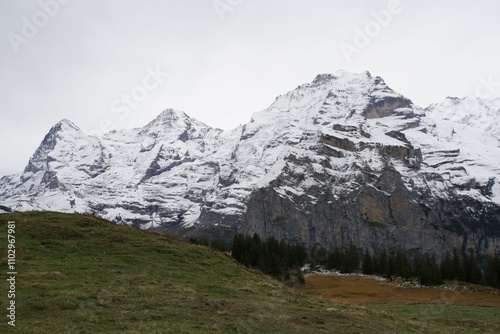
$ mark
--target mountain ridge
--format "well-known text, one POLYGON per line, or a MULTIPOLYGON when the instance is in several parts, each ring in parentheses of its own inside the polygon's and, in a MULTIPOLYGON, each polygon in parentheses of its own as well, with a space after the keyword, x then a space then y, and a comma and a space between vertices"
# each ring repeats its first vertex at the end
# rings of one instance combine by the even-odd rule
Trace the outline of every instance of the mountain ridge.
POLYGON ((472 106, 470 99, 451 99, 424 109, 390 88, 380 76, 373 77, 368 71, 358 74, 340 71, 333 74, 319 74, 314 80, 278 97, 267 109, 254 113, 248 123, 229 131, 213 128, 179 111, 167 109, 142 128, 113 131, 100 138, 88 136, 70 121, 61 121, 53 127, 33 156, 22 175, 5 177, 0 180, 0 204, 20 210, 92 211, 116 222, 188 236, 195 235, 229 238, 237 232, 258 233, 265 237, 273 236, 291 242, 303 242, 309 247, 316 245, 347 247, 351 242, 372 252, 381 247, 439 252, 451 248, 474 248, 480 253, 490 252, 500 244, 499 222, 500 192, 500 147, 495 131, 497 101, 480 100, 472 106), (476 121, 483 116, 493 124, 479 128, 466 114, 475 107, 476 121))

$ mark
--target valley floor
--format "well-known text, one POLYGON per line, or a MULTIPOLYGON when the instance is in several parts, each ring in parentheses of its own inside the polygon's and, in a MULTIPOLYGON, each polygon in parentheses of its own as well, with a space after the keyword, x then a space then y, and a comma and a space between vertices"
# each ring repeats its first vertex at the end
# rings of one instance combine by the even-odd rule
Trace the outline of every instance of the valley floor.
POLYGON ((437 287, 409 287, 399 286, 370 277, 354 276, 328 276, 319 275, 307 277, 306 285, 300 290, 306 293, 321 297, 325 299, 343 303, 397 303, 420 304, 436 304, 459 305, 481 306, 494 307, 500 308, 500 291, 496 289, 481 286, 456 284, 449 288, 444 289, 437 287))
POLYGON ((305 286, 299 289, 303 292, 326 300, 357 307, 386 312, 396 318, 402 319, 410 324, 417 322, 421 325, 427 326, 430 332, 440 331, 458 333, 470 333, 479 332, 500 333, 500 291, 492 288, 456 283, 448 285, 446 289, 429 287, 405 287, 382 281, 373 277, 329 275, 312 275, 307 278, 305 286))

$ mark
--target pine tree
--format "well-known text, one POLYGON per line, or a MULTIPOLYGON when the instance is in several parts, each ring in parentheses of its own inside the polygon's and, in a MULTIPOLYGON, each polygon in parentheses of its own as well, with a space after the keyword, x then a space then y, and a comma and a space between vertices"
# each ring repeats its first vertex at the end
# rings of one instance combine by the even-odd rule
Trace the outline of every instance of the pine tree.
POLYGON ((250 266, 254 267, 257 266, 258 260, 259 262, 260 252, 260 247, 261 243, 259 238, 257 242, 255 237, 253 238, 249 238, 247 239, 247 243, 249 258, 249 262, 250 266))
POLYGON ((327 265, 329 252, 328 254, 327 250, 323 247, 320 247, 314 246, 311 252, 311 256, 310 258, 313 265, 317 264, 326 265, 327 265))
POLYGON ((231 254, 234 259, 239 262, 242 263, 242 257, 244 249, 244 236, 240 234, 237 234, 233 239, 233 243, 232 250, 231 254))
POLYGON ((334 269, 338 270, 341 268, 343 255, 340 250, 336 247, 333 252, 328 253, 327 262, 327 266, 326 264, 327 269, 334 269))
POLYGON ((455 278, 453 272, 453 260, 449 253, 447 253, 445 257, 442 261, 440 265, 440 269, 441 275, 443 279, 453 279, 455 278))
POLYGON ((473 253, 473 250, 471 249, 468 255, 465 255, 464 260, 464 278, 466 282, 469 282, 475 284, 479 284, 482 280, 482 274, 481 269, 477 260, 473 253))
POLYGON ((495 255, 490 257, 487 262, 485 268, 485 280, 488 285, 495 288, 500 288, 500 258, 499 256, 495 254, 495 255))
POLYGON ((351 245, 346 253, 347 257, 347 261, 349 262, 349 266, 350 272, 352 272, 356 270, 360 267, 360 258, 358 250, 354 245, 351 245))
POLYGON ((365 251, 365 253, 363 259, 362 270, 363 274, 367 275, 371 275, 374 274, 374 269, 373 260, 371 256, 368 251, 365 251))
POLYGON ((394 276, 398 276, 397 273, 397 260, 396 253, 395 251, 391 251, 388 255, 388 260, 387 258, 388 266, 388 275, 389 277, 394 276))
POLYGON ((434 257, 432 257, 427 252, 422 256, 416 256, 414 262, 414 272, 419 279, 421 285, 437 285, 442 284, 442 279, 440 271, 434 257))
POLYGON ((307 252, 304 245, 295 245, 293 246, 292 247, 293 253, 295 254, 296 260, 292 265, 293 266, 297 265, 301 267, 304 265, 308 257, 307 252))
POLYGON ((435 285, 439 285, 443 283, 443 281, 439 267, 437 264, 435 257, 432 257, 430 265, 431 269, 431 274, 432 280, 431 284, 435 285))
POLYGON ((260 236, 256 233, 254 233, 253 238, 253 240, 256 245, 260 245, 261 241, 261 240, 260 236))
POLYGON ((258 269, 267 274, 270 270, 270 266, 271 256, 267 242, 261 242, 260 244, 259 251, 258 269))
POLYGON ((299 283, 304 284, 305 284, 305 280, 304 276, 300 267, 297 267, 296 271, 299 282, 299 283))
POLYGON ((451 268, 451 279, 461 280, 465 280, 464 279, 463 265, 457 250, 456 247, 453 251, 452 265, 451 268))
POLYGON ((412 274, 411 269, 411 267, 408 260, 406 256, 402 251, 398 251, 395 255, 395 275, 401 277, 405 279, 410 279, 412 274))
POLYGON ((340 271, 343 273, 351 273, 355 270, 359 268, 359 257, 357 249, 355 246, 351 245, 345 252, 341 253, 341 262, 340 271))
POLYGON ((389 265, 388 260, 387 253, 385 250, 381 250, 383 251, 379 254, 378 253, 377 265, 377 269, 376 273, 380 275, 389 275, 389 265))
POLYGON ((279 245, 279 253, 280 261, 283 262, 283 266, 288 267, 289 260, 290 256, 290 246, 287 244, 282 240, 279 245))
POLYGON ((280 274, 281 270, 280 265, 280 261, 278 256, 276 253, 272 253, 270 260, 269 268, 268 273, 271 275, 276 275, 280 274))

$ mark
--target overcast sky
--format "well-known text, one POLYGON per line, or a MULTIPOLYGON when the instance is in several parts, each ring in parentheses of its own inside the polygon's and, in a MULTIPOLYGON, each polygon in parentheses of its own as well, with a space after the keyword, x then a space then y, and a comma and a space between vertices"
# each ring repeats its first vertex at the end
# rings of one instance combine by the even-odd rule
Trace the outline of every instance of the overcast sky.
POLYGON ((450 96, 479 95, 492 98, 500 96, 500 19, 500 0, 470 1, 365 0, 361 1, 301 0, 46 0, 37 1, 0 0, 0 123, 1 175, 21 172, 51 126, 66 117, 85 131, 96 133, 111 128, 129 128, 143 126, 166 108, 176 108, 212 126, 229 129, 249 120, 252 113, 268 107, 277 96, 313 79, 318 73, 333 73, 340 69, 356 72, 367 70, 383 78, 390 87, 424 107, 450 96))

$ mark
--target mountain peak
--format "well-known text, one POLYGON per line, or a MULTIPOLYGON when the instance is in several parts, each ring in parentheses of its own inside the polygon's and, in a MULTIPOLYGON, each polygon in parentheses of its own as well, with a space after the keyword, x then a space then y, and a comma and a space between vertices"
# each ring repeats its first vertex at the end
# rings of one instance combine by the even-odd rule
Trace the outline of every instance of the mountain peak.
POLYGON ((188 123, 190 123, 190 117, 184 113, 184 112, 169 108, 160 113, 156 118, 143 127, 142 131, 148 131, 154 128, 185 128, 188 123))
POLYGON ((152 122, 152 123, 165 125, 172 126, 176 124, 181 125, 183 126, 184 124, 189 123, 191 122, 191 118, 185 113, 182 111, 174 109, 169 108, 160 113, 152 122))
MULTIPOLYGON (((372 79, 371 73, 369 71, 365 71, 361 73, 355 73, 340 69, 333 74, 332 73, 328 73, 318 74, 312 82, 316 84, 330 82, 334 80, 343 78, 349 80, 358 78, 359 79, 363 79, 365 78, 372 79)), ((384 81, 380 79, 382 82, 384 81)))
POLYGON ((181 141, 185 141, 189 138, 193 138, 199 136, 203 137, 205 133, 213 128, 193 118, 192 118, 182 111, 168 108, 161 113, 157 117, 142 128, 139 133, 142 137, 143 135, 153 138, 161 138, 180 139, 181 141), (199 133, 196 136, 195 133, 199 133))
POLYGON ((58 131, 65 130, 72 130, 81 131, 81 129, 75 124, 71 121, 67 119, 63 119, 58 122, 52 127, 52 130, 58 131))
MULTIPOLYGON (((70 138, 72 137, 74 133, 79 133, 83 131, 80 128, 68 119, 62 119, 53 126, 46 135, 43 140, 41 145, 48 145, 54 147, 56 138, 62 136, 60 135, 67 132, 70 138)), ((67 135, 62 135, 65 136, 67 135)))
POLYGON ((170 108, 168 108, 160 113, 157 117, 158 120, 158 118, 165 119, 174 119, 178 118, 189 117, 182 111, 170 108))
POLYGON ((278 97, 268 110, 289 112, 299 111, 303 114, 307 110, 315 121, 323 123, 331 121, 330 117, 349 119, 355 114, 368 118, 377 118, 392 115, 395 109, 412 107, 412 101, 399 94, 389 87, 380 76, 372 76, 370 72, 366 71, 359 73, 354 73, 343 70, 339 70, 333 74, 320 74, 310 83, 306 83, 297 87, 296 89, 278 97))
POLYGON ((315 78, 312 83, 319 83, 328 82, 333 80, 337 78, 336 77, 335 75, 330 73, 325 73, 327 74, 318 74, 315 78))

